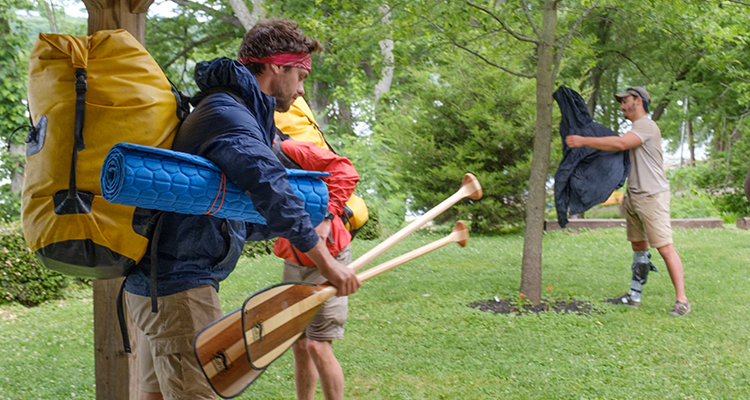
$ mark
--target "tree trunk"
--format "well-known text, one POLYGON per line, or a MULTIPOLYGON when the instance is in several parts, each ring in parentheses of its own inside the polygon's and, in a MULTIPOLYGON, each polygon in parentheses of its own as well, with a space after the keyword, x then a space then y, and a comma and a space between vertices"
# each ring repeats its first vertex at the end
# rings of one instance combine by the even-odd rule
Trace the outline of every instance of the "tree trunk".
POLYGON ((667 91, 654 110, 651 118, 655 122, 659 120, 666 108, 669 104, 670 100, 669 96, 676 90, 676 83, 685 80, 687 75, 690 71, 690 67, 686 67, 685 70, 680 73, 670 85, 667 91))
POLYGON ((533 155, 529 184, 529 195, 526 208, 526 221, 523 252, 521 286, 521 292, 534 304, 538 304, 541 300, 541 288, 543 229, 546 194, 546 184, 549 168, 551 131, 552 131, 552 91, 553 87, 552 76, 552 68, 557 18, 556 0, 545 0, 543 21, 540 42, 538 46, 538 53, 536 77, 536 90, 537 114, 533 155))
POLYGON ((263 8, 264 0, 253 0, 253 9, 251 13, 246 4, 243 0, 229 0, 231 6, 235 15, 240 21, 246 32, 250 30, 258 21, 260 19, 264 17, 265 13, 263 8))
POLYGON ((689 166, 695 166, 695 149, 694 134, 692 126, 692 119, 688 119, 687 124, 687 128, 688 144, 690 157, 689 162, 689 166))
POLYGON ((347 134, 354 134, 353 125, 354 127, 353 119, 353 115, 351 102, 342 98, 336 100, 338 108, 338 115, 337 122, 339 126, 340 132, 347 134))
MULTIPOLYGON (((592 90, 587 106, 589 114, 593 118, 600 95, 601 79, 605 70, 603 66, 603 62, 601 58, 598 58, 589 80, 592 90)), ((600 21, 597 32, 597 40, 600 45, 606 44, 608 38, 609 20, 605 14, 600 21)))
POLYGON ((257 21, 257 17, 251 14, 247 6, 243 0, 229 0, 229 2, 235 15, 241 22, 246 32, 250 30, 254 26, 257 21))
POLYGON ((328 99, 326 92, 328 85, 326 82, 320 81, 314 81, 313 84, 312 94, 307 98, 311 110, 313 111, 319 126, 324 127, 329 124, 329 119, 327 111, 328 99))
POLYGON ((390 10, 387 4, 383 6, 379 6, 378 9, 382 16, 381 21, 383 24, 383 28, 387 31, 385 39, 379 41, 379 44, 383 58, 384 66, 381 73, 381 77, 375 87, 374 91, 375 103, 385 93, 389 91, 392 83, 394 72, 394 56, 393 52, 394 48, 394 44, 391 33, 390 10))

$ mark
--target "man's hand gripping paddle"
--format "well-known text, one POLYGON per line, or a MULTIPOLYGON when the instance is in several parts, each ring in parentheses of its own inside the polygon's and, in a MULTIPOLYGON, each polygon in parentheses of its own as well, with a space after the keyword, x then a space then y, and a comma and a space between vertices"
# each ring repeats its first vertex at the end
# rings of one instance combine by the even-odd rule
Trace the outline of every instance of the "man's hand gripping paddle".
MULTIPOLYGON (((242 327, 242 309, 235 309, 204 328, 194 339, 194 350, 204 373, 215 392, 223 398, 231 398, 240 394, 264 372, 263 368, 257 369, 252 367, 245 350, 245 340, 242 327)), ((461 187, 458 191, 422 216, 363 255, 349 265, 352 270, 357 271, 409 235, 465 197, 477 200, 482 197, 482 187, 473 175, 467 173, 464 177, 461 187)), ((252 298, 275 288, 271 287, 256 294, 252 298)))

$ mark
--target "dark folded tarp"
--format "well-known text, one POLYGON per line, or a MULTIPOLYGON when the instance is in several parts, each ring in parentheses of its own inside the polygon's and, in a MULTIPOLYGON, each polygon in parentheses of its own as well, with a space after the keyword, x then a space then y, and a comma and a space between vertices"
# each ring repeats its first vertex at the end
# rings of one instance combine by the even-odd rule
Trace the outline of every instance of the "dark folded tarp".
MULTIPOLYGON (((219 168, 205 158, 186 153, 128 143, 119 143, 112 148, 105 159, 101 174, 101 189, 103 198, 112 203, 193 215, 213 215, 218 218, 265 224, 266 220, 254 209, 251 199, 234 184, 226 179, 219 168)), ((305 210, 310 214, 311 222, 315 227, 324 219, 328 206, 328 190, 326 184, 318 178, 331 175, 323 172, 287 169, 288 179, 296 195, 305 201, 305 210)))
POLYGON ((604 126, 593 121, 581 96, 570 88, 561 86, 553 95, 561 111, 562 117, 559 130, 562 138, 563 157, 555 175, 554 191, 558 222, 562 228, 568 223, 568 214, 580 214, 594 206, 607 200, 610 195, 624 184, 630 169, 629 151, 612 152, 597 150, 588 147, 570 148, 565 144, 565 138, 569 135, 576 135, 592 137, 617 136, 615 132, 604 126))

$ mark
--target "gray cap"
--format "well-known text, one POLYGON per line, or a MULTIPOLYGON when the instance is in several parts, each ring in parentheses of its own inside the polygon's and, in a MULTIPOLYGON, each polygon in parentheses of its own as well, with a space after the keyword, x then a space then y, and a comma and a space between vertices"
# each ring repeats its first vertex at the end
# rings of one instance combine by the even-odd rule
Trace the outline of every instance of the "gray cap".
POLYGON ((618 102, 622 102, 622 98, 629 96, 639 96, 643 98, 647 104, 650 104, 650 94, 646 90, 646 89, 640 86, 637 86, 628 88, 625 92, 615 94, 615 97, 618 102))

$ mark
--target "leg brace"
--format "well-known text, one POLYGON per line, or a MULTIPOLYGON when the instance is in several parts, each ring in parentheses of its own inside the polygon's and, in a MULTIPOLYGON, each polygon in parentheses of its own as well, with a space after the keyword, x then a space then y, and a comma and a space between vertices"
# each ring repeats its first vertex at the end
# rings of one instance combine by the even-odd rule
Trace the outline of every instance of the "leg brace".
POLYGON ((641 284, 641 285, 646 284, 649 271, 659 272, 655 267, 649 260, 651 256, 648 250, 645 251, 634 251, 633 262, 632 267, 631 265, 633 275, 632 276, 632 280, 637 282, 641 284))

